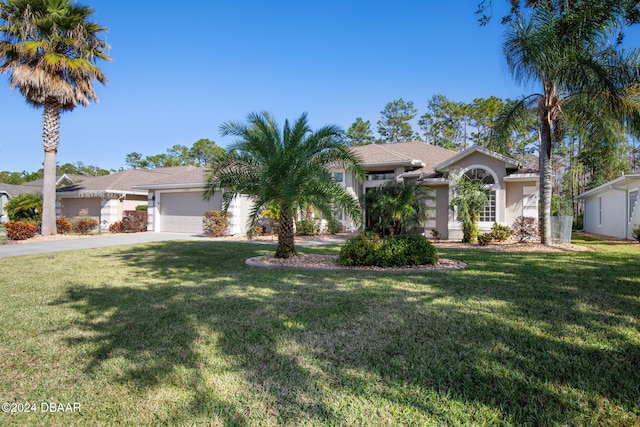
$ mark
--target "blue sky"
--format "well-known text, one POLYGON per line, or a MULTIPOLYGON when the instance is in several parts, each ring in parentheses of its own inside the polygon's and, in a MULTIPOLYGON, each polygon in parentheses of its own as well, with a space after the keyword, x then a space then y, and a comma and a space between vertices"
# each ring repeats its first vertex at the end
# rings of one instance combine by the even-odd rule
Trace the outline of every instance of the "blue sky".
MULTIPOLYGON (((399 98, 413 101, 420 115, 425 114, 428 100, 439 92, 452 100, 469 102, 478 97, 516 98, 527 91, 511 80, 502 55, 501 40, 505 29, 498 20, 507 10, 507 0, 494 0, 494 19, 488 26, 480 27, 474 13, 477 2, 471 1, 318 1, 235 1, 189 0, 180 3, 157 0, 89 0, 80 2, 95 7, 94 20, 109 28, 107 35, 113 61, 99 64, 109 79, 107 87, 97 86, 100 102, 62 115, 58 163, 80 162, 108 169, 124 167, 126 153, 136 151, 146 155, 161 153, 176 143, 188 146, 200 138, 210 138, 223 147, 233 141, 221 137, 217 128, 227 120, 244 120, 249 112, 267 110, 281 121, 298 118, 306 110, 313 129, 332 123, 347 129, 358 116, 371 121, 374 130, 386 103, 399 98)), ((41 112, 28 106, 18 91, 10 92, 7 75, 0 77, 0 170, 36 171, 43 162, 41 112)))

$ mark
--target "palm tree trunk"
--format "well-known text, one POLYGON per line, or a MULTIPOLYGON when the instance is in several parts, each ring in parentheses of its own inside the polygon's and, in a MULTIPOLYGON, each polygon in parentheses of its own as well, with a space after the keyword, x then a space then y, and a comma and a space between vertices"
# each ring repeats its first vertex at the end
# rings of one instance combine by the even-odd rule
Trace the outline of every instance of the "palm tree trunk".
POLYGON ((282 205, 281 207, 279 220, 280 226, 280 232, 278 235, 278 246, 275 255, 276 258, 288 258, 295 255, 294 236, 293 219, 288 210, 288 206, 282 205))
POLYGON ((54 99, 47 99, 44 104, 43 123, 43 143, 45 155, 44 160, 43 206, 42 219, 41 234, 46 236, 57 234, 56 225, 56 156, 59 143, 60 110, 60 105, 58 101, 54 99))
POLYGON ((546 114, 541 116, 540 139, 540 180, 541 216, 541 243, 545 245, 551 245, 551 209, 552 189, 553 179, 552 181, 553 172, 551 158, 551 124, 546 114))

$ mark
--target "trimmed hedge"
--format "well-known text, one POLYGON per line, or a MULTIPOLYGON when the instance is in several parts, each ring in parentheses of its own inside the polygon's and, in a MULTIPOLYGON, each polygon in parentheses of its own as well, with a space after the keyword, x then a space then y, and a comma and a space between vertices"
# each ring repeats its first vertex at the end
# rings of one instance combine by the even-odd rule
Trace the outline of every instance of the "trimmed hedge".
POLYGON ((435 265, 438 261, 438 255, 437 250, 427 238, 421 235, 400 235, 387 238, 383 240, 374 232, 366 232, 348 240, 341 250, 337 260, 339 264, 345 266, 365 266, 396 267, 422 265, 435 265))
POLYGON ((13 221, 13 220, 4 224, 6 231, 8 240, 25 240, 34 237, 36 233, 38 228, 35 224, 27 222, 21 221, 13 221))

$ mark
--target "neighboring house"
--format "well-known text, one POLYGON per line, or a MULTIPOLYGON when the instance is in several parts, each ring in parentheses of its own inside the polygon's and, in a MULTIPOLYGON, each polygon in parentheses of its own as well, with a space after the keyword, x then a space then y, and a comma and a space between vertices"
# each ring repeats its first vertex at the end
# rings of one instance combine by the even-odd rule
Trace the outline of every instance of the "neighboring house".
POLYGON ((9 199, 18 195, 25 193, 41 193, 42 187, 35 186, 31 185, 21 184, 22 185, 6 184, 0 183, 0 223, 4 223, 9 221, 5 206, 9 199))
MULTIPOLYGON (((367 173, 367 178, 364 183, 357 182, 351 174, 346 171, 337 169, 333 173, 337 182, 342 182, 346 189, 356 197, 360 197, 370 188, 380 186, 390 180, 415 180, 431 189, 434 200, 430 202, 433 215, 425 225, 425 231, 436 230, 442 239, 462 239, 462 228, 449 204, 453 194, 453 184, 447 174, 464 175, 474 179, 482 180, 490 191, 489 202, 481 212, 479 226, 482 231, 489 231, 495 222, 511 226, 518 216, 538 217, 537 205, 539 196, 538 185, 539 176, 537 172, 523 170, 520 164, 515 160, 478 146, 473 146, 458 153, 421 142, 406 142, 404 143, 378 144, 352 147, 361 160, 367 173)), ((340 220, 346 230, 353 229, 353 222, 343 216, 340 220)))
MULTIPOLYGON (((0 183, 0 222, 4 223, 9 220, 6 212, 5 205, 11 197, 25 193, 41 193, 43 186, 44 180, 43 178, 18 185, 0 183)), ((56 177, 56 188, 77 183, 87 178, 86 176, 73 174, 63 174, 56 177)))
MULTIPOLYGON (((66 186, 76 184, 88 178, 87 176, 83 175, 65 173, 61 175, 56 176, 56 188, 60 188, 66 186)), ((35 186, 39 187, 41 191, 44 184, 44 177, 36 180, 25 183, 24 185, 35 186)))
MULTIPOLYGON (((202 199, 206 186, 206 168, 193 166, 172 168, 164 168, 168 170, 182 169, 173 173, 155 177, 152 181, 134 186, 136 190, 148 192, 148 230, 160 232, 183 232, 199 234, 203 232, 202 224, 203 216, 207 210, 222 210, 222 191, 216 191, 213 197, 209 200, 202 199)), ((229 206, 230 221, 229 234, 245 235, 250 212, 253 206, 247 197, 236 197, 229 206)))
POLYGON ((640 224, 640 174, 636 173, 623 176, 585 192, 576 198, 584 204, 584 231, 624 239, 633 239, 632 232, 633 226, 640 224))
POLYGON ((181 167, 175 168, 162 168, 150 170, 142 169, 131 169, 107 175, 95 177, 84 177, 83 182, 59 188, 56 193, 56 215, 71 218, 79 216, 82 211, 86 211, 89 216, 97 220, 102 227, 107 227, 117 221, 121 221, 123 211, 133 210, 139 205, 147 205, 147 190, 133 189, 134 185, 153 181, 162 176, 180 173, 181 167))

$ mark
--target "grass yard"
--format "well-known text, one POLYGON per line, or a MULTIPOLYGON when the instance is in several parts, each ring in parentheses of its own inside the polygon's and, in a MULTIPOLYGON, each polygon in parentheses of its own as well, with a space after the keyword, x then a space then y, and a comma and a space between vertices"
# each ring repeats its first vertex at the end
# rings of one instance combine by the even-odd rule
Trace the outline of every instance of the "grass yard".
MULTIPOLYGON (((441 250, 441 256, 469 263, 465 270, 424 274, 396 274, 364 272, 253 269, 242 264, 246 257, 269 254, 270 246, 230 242, 172 242, 0 259, 0 402, 35 403, 35 413, 0 413, 0 426, 27 425, 206 425, 235 426, 304 425, 451 426, 640 425, 640 245, 610 245, 590 240, 598 252, 510 254, 456 249, 441 250), (51 412, 49 403, 71 404, 81 405, 78 412, 51 412)), ((305 252, 337 252, 338 246, 300 249, 305 252)))

